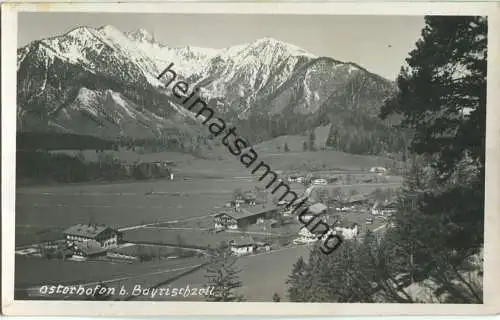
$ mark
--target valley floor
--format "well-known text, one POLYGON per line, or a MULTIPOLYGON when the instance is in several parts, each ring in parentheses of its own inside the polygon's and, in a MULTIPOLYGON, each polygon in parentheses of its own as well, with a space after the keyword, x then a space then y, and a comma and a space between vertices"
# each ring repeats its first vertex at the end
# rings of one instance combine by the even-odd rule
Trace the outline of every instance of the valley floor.
MULTIPOLYGON (((87 223, 91 220, 122 230, 126 239, 157 243, 160 239, 165 243, 173 243, 182 236, 184 245, 207 244, 210 238, 206 230, 213 227, 212 217, 230 200, 235 189, 252 189, 256 186, 264 187, 236 159, 226 158, 217 161, 191 158, 177 155, 156 154, 168 160, 177 157, 175 180, 166 180, 97 184, 75 184, 48 186, 19 187, 16 191, 16 248, 21 249, 40 242, 59 239, 63 230, 74 224, 87 223)), ((127 286, 131 288, 136 285, 163 287, 204 286, 203 268, 199 269, 205 261, 202 256, 147 261, 139 263, 97 262, 80 262, 42 259, 31 257, 16 256, 15 267, 15 287, 21 297, 40 285, 49 283, 90 284, 102 282, 115 286, 127 286)), ((249 301, 271 301, 272 293, 277 292, 284 300, 286 290, 285 281, 294 262, 301 256, 307 256, 310 247, 301 245, 281 245, 268 252, 239 258, 238 265, 242 270, 241 277, 243 284, 241 291, 249 301)), ((307 164, 307 158, 326 165, 320 165, 324 172, 361 174, 371 166, 379 166, 385 160, 374 157, 363 157, 334 152, 297 153, 283 155, 269 154, 264 159, 276 170, 291 170, 290 166, 302 163, 307 164)), ((387 181, 376 183, 353 183, 340 186, 346 192, 353 188, 360 193, 368 193, 378 188, 397 188, 401 183, 401 177, 388 177, 387 181)), ((293 225, 275 230, 254 230, 253 237, 297 238, 298 226, 293 225)), ((367 214, 360 213, 352 219, 364 224, 367 214)), ((305 188, 298 184, 291 184, 299 195, 305 188)), ((377 221, 368 228, 375 229, 383 226, 383 221, 377 221)), ((200 296, 188 299, 204 299, 200 296)), ((326 188, 339 187, 333 185, 326 188)))

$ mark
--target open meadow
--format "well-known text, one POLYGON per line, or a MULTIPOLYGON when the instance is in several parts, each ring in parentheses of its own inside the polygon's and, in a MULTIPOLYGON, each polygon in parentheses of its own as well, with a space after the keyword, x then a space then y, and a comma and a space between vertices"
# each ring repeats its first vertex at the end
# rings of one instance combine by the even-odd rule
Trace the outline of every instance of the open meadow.
MULTIPOLYGON (((286 281, 291 272, 293 265, 301 255, 307 261, 310 249, 310 246, 300 246, 298 247, 289 247, 273 251, 238 258, 236 265, 242 271, 239 275, 242 282, 242 287, 237 290, 242 293, 248 301, 255 302, 268 302, 272 301, 272 296, 274 292, 278 293, 283 301, 286 301, 286 281)), ((207 281, 205 277, 205 268, 199 270, 179 278, 165 286, 161 286, 158 288, 182 288, 188 285, 191 287, 203 287, 207 285, 207 281)), ((151 300, 194 301, 199 301, 205 298, 196 295, 192 297, 158 297, 151 299, 147 299, 143 297, 138 297, 132 300, 151 300)))
POLYGON ((59 284, 66 285, 82 285, 102 282, 110 284, 120 281, 131 280, 146 277, 151 274, 165 274, 176 271, 185 270, 203 263, 203 259, 196 257, 179 259, 157 260, 139 263, 110 262, 100 261, 88 261, 84 263, 75 261, 51 260, 41 259, 33 257, 24 257, 16 256, 15 267, 15 276, 16 288, 21 294, 31 287, 41 285, 55 285, 59 284))
MULTIPOLYGON (((238 160, 227 155, 218 160, 194 158, 177 154, 171 158, 165 153, 148 156, 156 159, 162 156, 163 160, 176 161, 174 180, 129 181, 117 183, 83 183, 18 187, 16 194, 16 247, 61 238, 63 230, 74 224, 87 223, 91 220, 117 228, 124 228, 124 239, 131 242, 144 243, 159 243, 197 247, 214 247, 224 238, 234 238, 237 233, 211 234, 207 229, 213 227, 211 215, 218 213, 227 201, 231 200, 235 189, 253 189, 257 186, 264 187, 264 183, 257 180, 238 160)), ((183 274, 204 261, 200 258, 152 260, 140 263, 81 262, 46 260, 36 258, 16 257, 16 286, 20 289, 43 283, 90 283, 102 281, 117 286, 124 285, 131 289, 137 283, 145 286, 200 287, 204 285, 204 270, 183 274)), ((307 255, 309 247, 283 247, 276 250, 238 259, 238 266, 242 269, 241 278, 243 285, 241 291, 249 301, 269 301, 275 291, 284 299, 286 289, 285 282, 294 262, 302 255, 307 255)), ((362 174, 368 167, 383 164, 382 158, 357 156, 333 151, 295 152, 276 154, 263 154, 259 159, 266 162, 275 170, 287 171, 312 165, 319 172, 327 174, 362 174)), ((385 182, 327 185, 329 189, 340 187, 345 193, 354 188, 359 193, 369 193, 377 188, 397 188, 402 181, 399 177, 389 176, 385 182)), ((248 230, 256 240, 268 240, 272 243, 291 240, 297 234, 299 227, 295 222, 286 233, 283 228, 264 230, 248 230)), ((205 298, 199 297, 157 297, 152 299, 197 300, 205 298)), ((347 217, 349 221, 362 223, 366 214, 347 217)), ((304 189, 303 185, 292 183, 291 187, 299 193, 304 189)), ((377 222, 369 228, 375 228, 382 223, 377 222)), ((133 299, 151 299, 151 297, 137 297, 133 299)))
MULTIPOLYGON (((16 245, 24 245, 47 239, 57 238, 65 228, 78 223, 88 223, 92 218, 99 223, 119 228, 158 222, 165 222, 202 217, 216 213, 232 196, 233 191, 238 188, 251 189, 258 185, 264 187, 263 183, 256 180, 259 176, 253 176, 237 159, 225 154, 221 160, 199 159, 186 155, 162 153, 142 156, 157 159, 177 161, 174 180, 138 181, 130 181, 118 183, 82 183, 41 186, 18 187, 16 191, 16 245)), ((316 152, 296 152, 276 154, 263 154, 259 159, 267 162, 275 170, 289 168, 294 164, 316 163, 319 167, 334 168, 356 172, 363 172, 364 168, 379 165, 383 159, 378 157, 352 155, 334 151, 320 151, 316 152)), ((355 188, 364 193, 385 185, 383 183, 346 186, 346 188, 355 188)), ((390 185, 399 185, 400 180, 392 180, 390 185)))
POLYGON ((118 184, 101 184, 89 185, 79 184, 62 186, 18 188, 17 192, 16 209, 17 245, 28 244, 47 233, 47 229, 61 231, 72 225, 80 223, 87 223, 92 219, 102 224, 106 224, 117 228, 137 225, 154 222, 171 221, 200 217, 216 213, 218 209, 231 199, 234 188, 240 188, 251 187, 250 179, 235 179, 213 179, 165 180, 141 182, 130 182, 118 184))

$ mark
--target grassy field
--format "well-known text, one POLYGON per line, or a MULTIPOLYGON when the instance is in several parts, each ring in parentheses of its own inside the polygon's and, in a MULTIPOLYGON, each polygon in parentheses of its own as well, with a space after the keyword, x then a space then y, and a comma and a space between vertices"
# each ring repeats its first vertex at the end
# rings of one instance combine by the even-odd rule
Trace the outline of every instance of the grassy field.
POLYGON ((159 258, 163 259, 175 257, 191 257, 196 255, 198 251, 190 250, 186 250, 178 248, 168 247, 163 247, 147 245, 129 245, 111 250, 112 252, 120 254, 138 257, 146 257, 147 260, 154 260, 159 258))
MULTIPOLYGON (((92 286, 102 281, 109 287, 119 288, 123 286, 130 292, 136 284, 144 287, 173 288, 179 288, 188 286, 202 288, 206 283, 204 268, 181 277, 171 283, 167 280, 180 275, 205 261, 199 258, 193 258, 178 260, 165 260, 131 264, 100 262, 90 262, 86 263, 54 260, 42 260, 34 258, 16 257, 15 277, 17 292, 22 293, 26 288, 43 284, 49 285, 60 284, 66 285, 79 284, 92 286), (79 280, 74 280, 77 273, 79 280), (160 285, 165 282, 169 284, 160 285)), ((310 247, 293 247, 246 257, 242 257, 238 259, 237 267, 243 270, 240 275, 243 285, 241 292, 247 297, 248 301, 270 301, 273 292, 278 292, 283 298, 286 291, 285 281, 299 256, 307 257, 310 247)), ((187 300, 204 300, 203 296, 191 297, 137 297, 133 300, 174 300, 178 301, 187 300)), ((123 299, 125 297, 114 297, 123 299)))
POLYGON ((15 279, 16 287, 21 288, 42 284, 82 284, 86 283, 133 276, 166 269, 184 267, 190 265, 195 265, 202 262, 201 258, 195 257, 183 259, 159 260, 132 264, 117 262, 92 261, 84 262, 57 260, 49 260, 32 257, 28 257, 16 256, 15 263, 15 279))
MULTIPOLYGON (((197 228, 202 229, 211 226, 211 218, 206 217, 217 212, 231 197, 236 188, 251 189, 257 185, 263 187, 236 158, 225 152, 219 160, 209 160, 173 153, 148 154, 140 156, 153 160, 168 160, 176 162, 174 180, 140 181, 116 183, 90 183, 43 186, 18 187, 16 191, 16 245, 32 244, 39 241, 58 239, 65 228, 78 223, 88 223, 90 219, 115 227, 125 227, 157 222, 169 222, 190 219, 186 224, 176 223, 176 227, 197 228)), ((132 286, 134 282, 127 277, 143 275, 142 283, 152 285, 160 283, 169 275, 175 275, 177 271, 167 272, 171 268, 183 268, 190 264, 200 263, 201 259, 174 261, 162 260, 132 264, 96 262, 83 263, 22 257, 16 257, 15 276, 16 287, 21 288, 42 283, 89 282, 110 279, 128 278, 121 281, 132 286), (161 271, 167 273, 149 274, 161 271)), ((298 256, 308 253, 308 248, 287 248, 281 251, 241 258, 238 263, 243 270, 241 277, 244 284, 242 291, 250 301, 270 301, 274 291, 283 296, 286 288, 284 282, 298 256)), ((292 147, 292 152, 286 153, 259 152, 259 159, 269 163, 274 170, 291 170, 303 166, 317 170, 359 173, 371 166, 384 165, 385 158, 356 156, 334 151, 296 152, 292 147)), ((176 244, 180 235, 183 243, 197 246, 218 245, 221 236, 212 236, 200 230, 171 230, 160 227, 171 225, 163 224, 155 228, 144 228, 126 231, 125 238, 131 240, 171 243, 176 244)), ((202 270, 175 280, 172 286, 201 286, 204 282, 202 270)), ((387 184, 357 184, 350 186, 340 186, 346 190, 353 187, 360 193, 368 193, 387 184)), ((400 184, 400 178, 393 178, 390 185, 396 187, 400 184)), ((353 217, 357 221, 366 219, 362 213, 353 217)), ((131 161, 136 159, 129 155, 131 161)))
MULTIPOLYGON (((239 290, 249 302, 271 302, 273 293, 277 292, 283 300, 281 301, 286 301, 285 297, 287 288, 285 282, 291 272, 293 265, 301 255, 306 261, 311 247, 305 246, 299 247, 292 247, 251 256, 239 257, 236 266, 242 271, 239 275, 243 285, 239 290)), ((205 268, 189 274, 174 281, 166 286, 159 286, 166 288, 182 288, 188 285, 191 287, 204 287, 207 283, 205 276, 205 268)), ((195 301, 201 301, 205 298, 199 297, 157 297, 151 300, 195 301)), ((133 300, 147 300, 143 297, 138 297, 133 300)))
POLYGON ((65 228, 78 223, 87 223, 92 217, 99 223, 107 224, 114 227, 121 227, 153 222, 179 220, 216 213, 218 209, 231 199, 233 190, 242 187, 251 187, 251 183, 243 179, 191 179, 193 180, 168 181, 170 180, 130 183, 98 185, 72 185, 53 187, 19 188, 17 192, 16 207, 16 225, 20 236, 32 233, 42 232, 44 228, 65 228), (146 195, 150 191, 153 195, 146 195))
MULTIPOLYGON (((237 159, 226 153, 223 160, 210 160, 198 159, 191 156, 175 153, 165 153, 140 155, 145 158, 169 160, 177 162, 175 180, 141 181, 101 184, 94 183, 28 187, 18 187, 16 194, 16 223, 18 235, 16 238, 20 243, 30 235, 35 239, 44 236, 32 236, 35 234, 42 235, 45 229, 60 230, 77 223, 86 223, 92 218, 98 222, 117 227, 131 226, 144 223, 186 219, 214 213, 230 199, 234 190, 238 188, 252 188, 257 185, 263 186, 237 159)), ((303 164, 309 166, 325 164, 343 170, 356 170, 381 164, 383 159, 377 157, 357 156, 335 151, 319 152, 261 153, 259 157, 270 164, 275 170, 288 168, 303 164)), ((372 186, 352 186, 361 189, 361 192, 369 191, 372 186)))
MULTIPOLYGON (((148 287, 153 287, 158 284, 168 282, 184 274, 196 266, 189 266, 186 268, 165 269, 145 274, 139 274, 131 278, 118 280, 105 283, 106 286, 115 290, 115 294, 110 296, 108 300, 116 300, 114 301, 129 299, 132 295, 135 286, 148 287), (123 288, 125 290, 125 294, 121 295, 119 291, 123 288)), ((16 293, 20 300, 24 299, 33 300, 37 299, 46 300, 87 300, 86 295, 79 295, 75 294, 71 295, 65 294, 41 294, 35 287, 31 287, 34 289, 26 290, 18 290, 16 293)), ((95 288, 96 283, 83 287, 88 288, 95 288)))
POLYGON ((361 171, 366 172, 373 166, 380 166, 389 167, 393 165, 392 160, 385 158, 373 156, 368 156, 354 155, 336 151, 296 152, 292 152, 259 153, 259 159, 265 162, 275 170, 284 170, 311 171, 330 170, 342 172, 345 171, 352 171, 357 172, 361 171))
POLYGON ((127 231, 124 234, 124 240, 132 243, 136 242, 140 242, 175 245, 181 245, 204 248, 212 247, 213 248, 219 245, 223 241, 228 241, 242 236, 241 234, 237 233, 220 232, 216 233, 204 231, 184 229, 180 230, 161 227, 148 227, 127 231))

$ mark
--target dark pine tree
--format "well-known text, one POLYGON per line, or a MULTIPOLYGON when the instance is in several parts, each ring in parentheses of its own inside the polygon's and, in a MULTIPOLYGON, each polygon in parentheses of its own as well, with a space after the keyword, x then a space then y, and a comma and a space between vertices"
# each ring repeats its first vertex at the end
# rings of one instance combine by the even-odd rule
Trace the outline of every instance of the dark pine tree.
POLYGON ((288 278, 286 282, 288 286, 288 297, 290 301, 297 302, 301 302, 307 301, 305 295, 306 297, 305 291, 304 278, 306 275, 306 270, 307 266, 305 262, 302 257, 299 257, 297 261, 293 266, 291 275, 288 278))
POLYGON ((242 286, 238 274, 240 271, 235 265, 237 258, 232 253, 228 245, 222 242, 221 244, 213 253, 210 258, 210 261, 206 269, 205 277, 207 280, 207 285, 210 287, 214 287, 212 295, 207 296, 207 301, 218 302, 237 302, 244 301, 244 297, 240 294, 239 294, 234 291, 242 286))
POLYGON ((447 235, 439 245, 448 250, 454 250, 466 255, 480 247, 483 242, 484 208, 484 188, 486 100, 487 36, 487 19, 483 17, 460 16, 454 17, 426 16, 422 37, 407 59, 408 66, 402 69, 398 79, 399 94, 396 98, 385 105, 381 110, 382 117, 395 113, 402 116, 401 126, 412 130, 414 134, 409 143, 410 152, 422 155, 431 163, 435 178, 434 188, 425 191, 425 197, 420 203, 422 212, 428 215, 440 216, 439 220, 448 222, 442 231, 447 235), (469 171, 468 178, 464 180, 463 174, 458 180, 459 171, 469 171))
POLYGON ((397 97, 386 104, 381 110, 382 117, 397 113, 401 118, 400 126, 414 133, 407 142, 413 165, 407 173, 405 190, 400 200, 400 208, 394 222, 396 226, 391 232, 408 257, 412 279, 431 277, 441 286, 440 290, 450 294, 450 303, 482 303, 482 288, 473 287, 461 274, 463 266, 468 257, 478 252, 483 247, 484 212, 486 97, 487 41, 487 19, 483 17, 461 16, 452 17, 432 16, 426 18, 422 36, 407 59, 407 66, 402 69, 397 81, 399 89, 397 97), (456 283, 463 283, 462 289, 457 289, 456 283))

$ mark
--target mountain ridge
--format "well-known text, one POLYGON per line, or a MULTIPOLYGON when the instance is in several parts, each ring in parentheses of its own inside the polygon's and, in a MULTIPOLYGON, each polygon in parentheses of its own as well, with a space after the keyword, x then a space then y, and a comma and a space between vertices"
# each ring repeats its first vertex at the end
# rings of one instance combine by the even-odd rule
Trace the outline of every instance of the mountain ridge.
POLYGON ((343 62, 330 57, 318 57, 297 46, 267 36, 249 43, 218 49, 192 47, 170 48, 159 43, 151 33, 143 29, 124 33, 109 24, 98 28, 80 26, 61 35, 34 41, 18 49, 18 122, 22 130, 34 129, 28 118, 48 130, 90 134, 101 136, 106 132, 106 137, 161 138, 166 131, 170 136, 174 131, 184 139, 200 134, 194 115, 179 105, 157 76, 171 62, 179 80, 185 80, 191 88, 199 87, 201 97, 225 119, 240 126, 251 139, 259 140, 272 138, 279 134, 296 133, 312 129, 322 124, 341 109, 368 114, 375 120, 378 107, 386 96, 395 93, 395 84, 352 62, 343 62), (82 104, 82 87, 92 99, 82 104), (106 93, 115 99, 105 99, 101 96, 106 93), (93 109, 96 104, 102 107, 97 111, 93 109))

